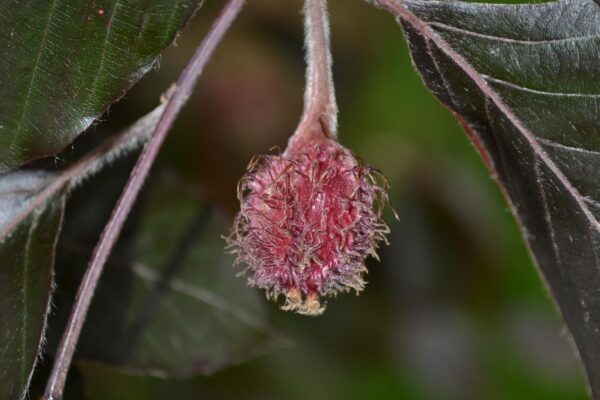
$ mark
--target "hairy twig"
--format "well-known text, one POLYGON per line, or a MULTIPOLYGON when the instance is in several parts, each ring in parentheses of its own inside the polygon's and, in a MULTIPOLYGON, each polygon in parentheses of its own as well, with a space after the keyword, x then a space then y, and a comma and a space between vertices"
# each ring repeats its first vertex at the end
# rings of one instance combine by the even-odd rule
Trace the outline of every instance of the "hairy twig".
POLYGON ((58 400, 62 398, 66 378, 81 331, 100 276, 109 255, 121 231, 125 221, 133 205, 167 135, 180 110, 189 98, 200 74, 210 58, 214 50, 237 15, 243 4, 243 0, 230 0, 216 20, 213 26, 180 76, 173 91, 168 99, 163 113, 150 140, 145 147, 114 210, 108 223, 105 228, 95 249, 77 294, 73 308, 58 349, 53 367, 44 396, 45 400, 58 400))
POLYGON ((293 149, 297 141, 302 141, 315 135, 337 138, 337 115, 338 111, 336 102, 332 72, 332 59, 330 49, 330 37, 329 20, 327 10, 327 0, 305 0, 304 12, 306 57, 307 66, 306 73, 306 87, 304 97, 304 111, 299 126, 291 139, 287 149, 293 149))

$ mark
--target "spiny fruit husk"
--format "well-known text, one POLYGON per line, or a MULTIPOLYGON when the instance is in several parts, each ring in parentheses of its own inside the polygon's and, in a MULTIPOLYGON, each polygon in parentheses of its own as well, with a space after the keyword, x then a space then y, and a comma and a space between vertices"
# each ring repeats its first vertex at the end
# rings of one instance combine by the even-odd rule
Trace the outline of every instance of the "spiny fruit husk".
POLYGON ((283 294, 286 299, 281 309, 308 315, 320 315, 325 308, 321 298, 355 290, 357 294, 366 286, 363 276, 366 272, 365 259, 370 255, 378 258, 376 252, 379 242, 385 240, 389 229, 381 217, 382 208, 388 201, 385 179, 375 168, 362 165, 351 152, 332 139, 324 139, 313 143, 297 147, 281 155, 263 155, 252 160, 244 177, 240 180, 238 191, 241 209, 236 217, 228 243, 230 250, 238 255, 236 263, 244 264, 249 285, 264 289, 268 298, 274 300, 283 294))

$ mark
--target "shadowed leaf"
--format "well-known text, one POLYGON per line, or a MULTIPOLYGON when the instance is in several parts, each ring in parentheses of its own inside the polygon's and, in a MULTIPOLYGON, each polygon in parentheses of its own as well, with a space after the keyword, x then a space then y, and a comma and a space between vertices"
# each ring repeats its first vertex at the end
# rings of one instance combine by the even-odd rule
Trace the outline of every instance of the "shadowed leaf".
POLYGON ((199 6, 202 0, 106 0, 89 2, 27 0, 27 1, 1 1, 0 26, 0 52, 2 59, 0 66, 0 173, 16 167, 32 159, 57 152, 67 145, 155 64, 160 51, 171 43, 178 32, 199 6))
POLYGON ((223 253, 224 240, 219 236, 226 231, 229 221, 202 200, 201 196, 175 182, 161 178, 144 198, 146 203, 137 218, 141 218, 134 240, 124 247, 134 249, 134 261, 129 267, 114 258, 107 270, 108 280, 104 280, 88 318, 78 353, 80 359, 96 360, 116 365, 129 372, 164 377, 186 377, 196 374, 208 374, 288 344, 287 340, 272 329, 267 322, 260 296, 232 273, 233 257, 223 253))
MULTIPOLYGON (((11 400, 24 398, 43 339, 53 282, 55 245, 61 225, 64 208, 64 187, 53 194, 43 206, 37 208, 14 226, 10 234, 0 240, 0 380, 0 400, 11 400)), ((10 209, 14 198, 27 204, 27 198, 32 196, 40 182, 37 178, 43 181, 43 177, 36 177, 26 182, 19 180, 9 182, 5 179, 0 180, 0 209, 5 210, 10 209)), ((6 220, 5 215, 0 215, 0 227, 6 220)))
POLYGON ((600 8, 593 0, 569 0, 552 3, 514 6, 473 4, 459 2, 375 0, 375 2, 395 14, 403 27, 415 63, 429 89, 454 112, 503 189, 522 228, 523 234, 572 334, 586 369, 594 396, 600 397, 600 190, 600 115, 597 110, 600 97, 600 8))

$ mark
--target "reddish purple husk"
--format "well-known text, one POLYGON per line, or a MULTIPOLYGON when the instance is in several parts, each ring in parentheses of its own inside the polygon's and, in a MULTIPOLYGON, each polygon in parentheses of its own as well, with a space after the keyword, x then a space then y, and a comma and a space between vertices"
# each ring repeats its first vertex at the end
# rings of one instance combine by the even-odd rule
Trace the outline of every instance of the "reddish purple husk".
POLYGON ((376 252, 379 242, 384 241, 389 230, 381 215, 383 206, 388 202, 385 179, 376 169, 361 164, 351 152, 332 139, 325 139, 294 149, 293 153, 288 152, 283 155, 266 155, 255 158, 250 164, 238 187, 241 209, 234 221, 232 232, 228 240, 229 247, 237 256, 236 263, 244 264, 249 284, 266 290, 267 298, 276 300, 281 293, 287 298, 282 309, 308 315, 319 315, 325 310, 320 298, 354 290, 357 294, 366 286, 363 276, 366 272, 365 259, 370 255, 378 258, 376 252))

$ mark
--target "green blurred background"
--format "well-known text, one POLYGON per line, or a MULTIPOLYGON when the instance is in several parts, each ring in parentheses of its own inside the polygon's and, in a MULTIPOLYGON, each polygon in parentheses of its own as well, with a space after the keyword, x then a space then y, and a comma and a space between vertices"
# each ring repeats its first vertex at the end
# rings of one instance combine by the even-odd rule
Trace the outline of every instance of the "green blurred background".
MULTIPOLYGON (((569 344, 564 327, 527 252, 515 222, 495 184, 456 120, 427 92, 411 64, 402 33, 393 17, 359 0, 334 0, 330 2, 335 81, 340 111, 339 134, 341 142, 362 157, 366 163, 379 167, 392 183, 391 200, 400 217, 399 223, 388 214, 391 245, 382 249, 380 263, 370 259, 369 285, 361 296, 345 295, 330 301, 323 317, 308 318, 278 311, 276 304, 264 302, 271 325, 292 340, 294 344, 208 376, 174 380, 134 376, 100 364, 80 363, 70 387, 81 384, 77 392, 87 399, 311 399, 587 399, 582 371, 569 344)), ((301 0, 250 0, 201 78, 195 94, 167 142, 158 167, 181 179, 231 216, 236 210, 235 187, 251 157, 276 145, 284 147, 301 114, 304 76, 301 0)), ((160 66, 133 88, 87 136, 100 138, 131 122, 154 107, 160 95, 178 75, 224 2, 208 0, 176 43, 161 59, 160 66)))

